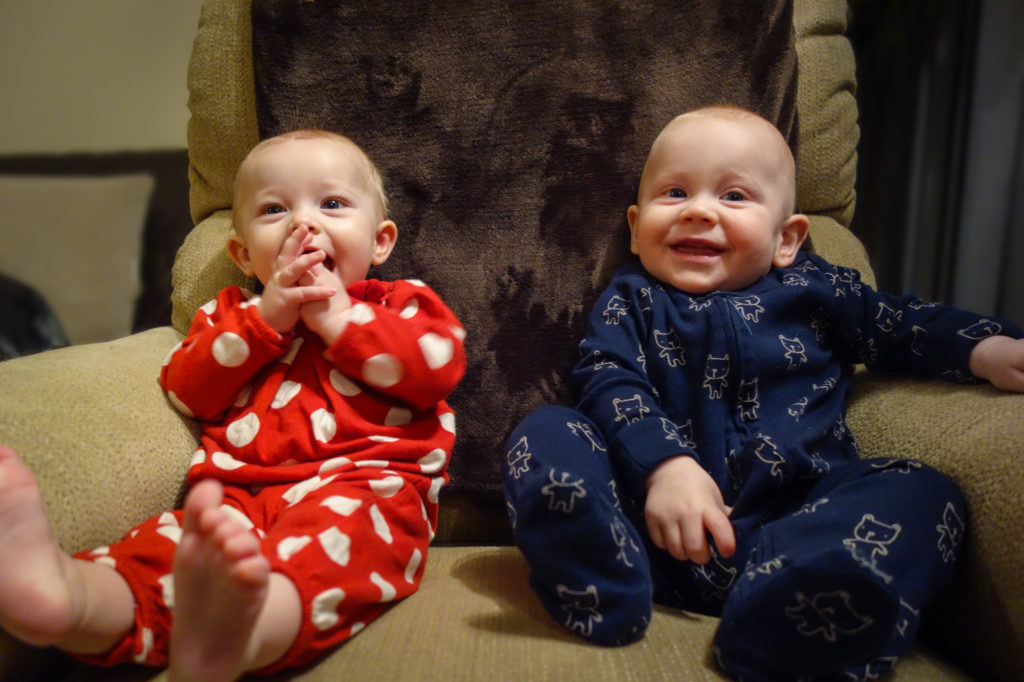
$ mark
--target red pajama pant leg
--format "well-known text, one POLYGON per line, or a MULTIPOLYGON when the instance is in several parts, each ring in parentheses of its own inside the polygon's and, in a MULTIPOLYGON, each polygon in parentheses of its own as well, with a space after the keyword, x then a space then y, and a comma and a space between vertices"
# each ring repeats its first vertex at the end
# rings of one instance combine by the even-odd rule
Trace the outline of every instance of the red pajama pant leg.
MULTIPOLYGON (((236 520, 260 536, 272 570, 288 577, 295 585, 302 601, 302 623, 294 645, 279 661, 262 671, 266 673, 310 662, 366 626, 395 602, 415 592, 423 573, 427 549, 436 519, 436 505, 427 499, 430 481, 413 483, 388 474, 380 479, 351 481, 331 479, 264 488, 253 496, 241 488, 226 487, 224 503, 236 520)), ((173 610, 172 560, 181 534, 181 511, 173 511, 142 523, 116 544, 77 554, 76 558, 110 565, 122 575, 136 599, 135 627, 106 654, 76 657, 91 664, 108 666, 128 662, 157 666, 166 665, 173 610)))
POLYGON ((172 561, 181 535, 181 511, 172 511, 148 520, 127 533, 122 540, 109 546, 78 553, 75 558, 110 566, 124 578, 135 600, 135 626, 108 653, 97 655, 75 655, 79 659, 95 665, 108 666, 128 662, 157 666, 166 666, 173 605, 172 561))
POLYGON ((395 603, 416 591, 422 576, 432 528, 436 522, 436 505, 426 499, 428 490, 417 490, 419 482, 429 487, 429 481, 412 482, 390 473, 376 480, 316 479, 293 486, 278 486, 262 490, 257 496, 268 514, 263 549, 273 570, 289 578, 298 590, 302 603, 302 621, 294 645, 279 661, 259 672, 268 673, 310 662, 359 631, 395 603))

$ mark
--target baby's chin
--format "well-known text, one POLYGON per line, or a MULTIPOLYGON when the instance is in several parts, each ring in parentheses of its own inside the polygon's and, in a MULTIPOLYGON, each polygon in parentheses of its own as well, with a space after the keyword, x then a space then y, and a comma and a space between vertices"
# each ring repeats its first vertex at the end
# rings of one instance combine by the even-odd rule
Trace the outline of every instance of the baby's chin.
POLYGON ((733 281, 720 279, 711 279, 689 276, 680 277, 676 275, 667 278, 655 277, 664 284, 691 296, 696 297, 703 296, 718 292, 737 292, 745 290, 754 284, 767 272, 747 280, 737 280, 733 281))

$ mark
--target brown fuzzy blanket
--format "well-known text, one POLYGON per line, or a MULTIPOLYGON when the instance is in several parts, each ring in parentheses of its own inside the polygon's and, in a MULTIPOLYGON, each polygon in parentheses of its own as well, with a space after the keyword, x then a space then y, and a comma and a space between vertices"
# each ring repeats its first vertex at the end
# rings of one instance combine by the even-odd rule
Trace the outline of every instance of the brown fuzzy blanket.
POLYGON ((572 403, 565 384, 591 304, 617 266, 629 258, 626 208, 632 203, 647 149, 660 128, 679 112, 709 103, 734 103, 758 111, 795 141, 796 64, 790 0, 638 0, 622 3, 603 0, 253 0, 252 19, 257 110, 262 137, 301 127, 329 128, 344 133, 366 149, 383 171, 399 230, 398 245, 390 261, 370 275, 383 279, 420 278, 437 290, 466 325, 470 370, 450 401, 458 416, 458 441, 450 470, 453 488, 493 496, 499 487, 504 438, 529 410, 549 402, 572 403))

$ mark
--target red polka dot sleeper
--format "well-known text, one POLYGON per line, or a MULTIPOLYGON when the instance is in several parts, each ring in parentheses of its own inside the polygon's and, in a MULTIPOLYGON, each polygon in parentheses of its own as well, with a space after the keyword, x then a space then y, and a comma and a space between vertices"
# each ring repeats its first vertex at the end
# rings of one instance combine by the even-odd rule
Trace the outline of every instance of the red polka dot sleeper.
MULTIPOLYGON (((300 323, 292 334, 280 335, 263 321, 255 306, 256 296, 232 286, 197 312, 187 338, 170 353, 160 380, 171 402, 183 413, 202 421, 201 444, 190 464, 188 484, 211 477, 225 483, 225 507, 260 537, 272 570, 291 578, 303 600, 303 624, 292 650, 265 672, 303 664, 359 631, 392 603, 416 591, 437 517, 437 493, 447 480, 446 467, 455 438, 454 415, 445 400, 465 371, 464 328, 437 295, 419 281, 382 282, 370 279, 348 288, 353 302, 350 323, 330 348, 300 323)), ((105 666, 126 661, 165 665, 173 607, 172 559, 181 533, 181 510, 144 522, 112 546, 81 553, 77 557, 111 564, 127 581, 136 599, 136 626, 112 652, 85 660, 105 666)))

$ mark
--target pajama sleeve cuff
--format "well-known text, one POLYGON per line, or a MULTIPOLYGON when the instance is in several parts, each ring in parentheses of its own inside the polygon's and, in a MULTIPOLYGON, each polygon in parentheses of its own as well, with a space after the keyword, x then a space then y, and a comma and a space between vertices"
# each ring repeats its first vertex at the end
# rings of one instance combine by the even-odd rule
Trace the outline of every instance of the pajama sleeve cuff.
POLYGON ((666 460, 682 455, 696 457, 696 453, 680 440, 677 427, 666 419, 657 418, 640 420, 620 430, 615 436, 619 455, 616 459, 619 474, 626 486, 628 493, 636 500, 643 500, 646 495, 646 482, 651 473, 666 460))

